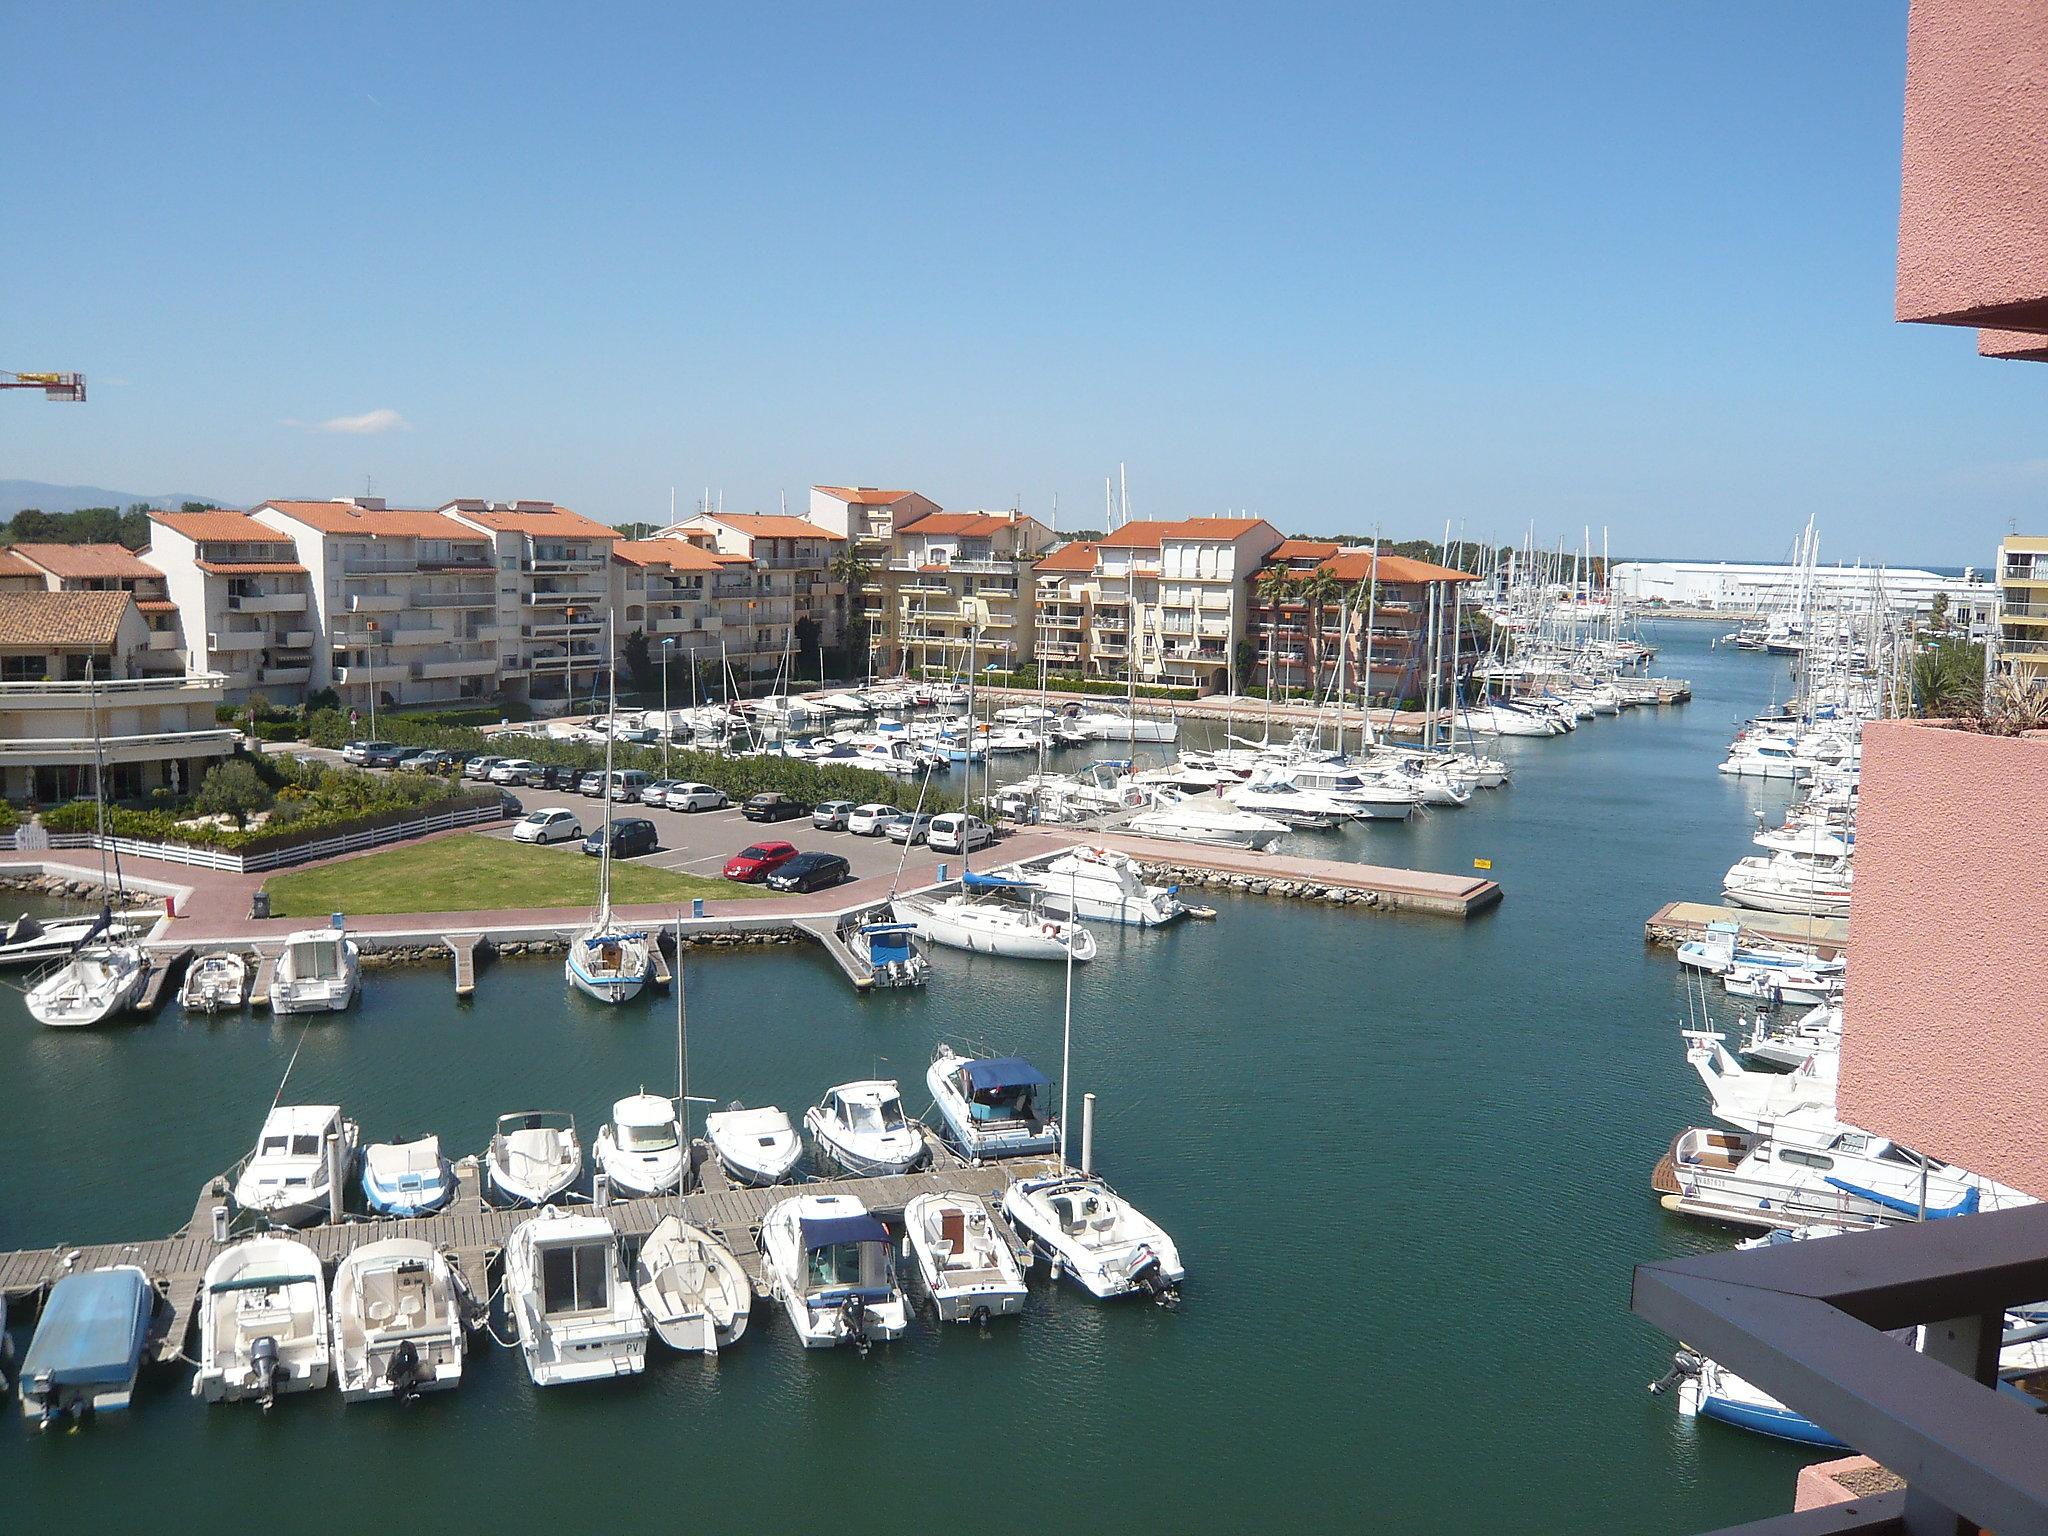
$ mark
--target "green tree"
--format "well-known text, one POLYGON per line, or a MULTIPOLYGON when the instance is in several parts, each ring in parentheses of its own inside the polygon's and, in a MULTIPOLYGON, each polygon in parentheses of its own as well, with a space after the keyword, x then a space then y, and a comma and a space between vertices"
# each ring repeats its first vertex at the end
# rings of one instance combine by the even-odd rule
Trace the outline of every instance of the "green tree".
POLYGON ((1323 669, 1323 619, 1328 609, 1342 597, 1342 585, 1328 569, 1319 566, 1304 577, 1299 585, 1299 601, 1305 606, 1310 664, 1310 686, 1312 691, 1320 688, 1323 669))
POLYGON ((797 618, 793 627, 793 643, 796 654, 795 667, 799 670, 807 660, 817 660, 819 653, 819 642, 822 632, 821 626, 816 619, 806 615, 797 618))
POLYGON ((1947 591, 1938 591, 1933 598, 1930 609, 1930 626, 1937 634, 1947 630, 1950 602, 1947 591))
POLYGON ((273 794, 250 762, 237 756, 219 763, 206 774, 192 803, 192 809, 199 815, 232 815, 238 829, 244 827, 249 814, 268 808, 273 802, 273 794))
POLYGON ((651 654, 650 641, 645 629, 634 630, 621 644, 620 653, 636 688, 644 690, 657 682, 651 654))
POLYGON ((1924 717, 1947 718, 1973 718, 1983 715, 1985 702, 1985 658, 1983 645, 1950 637, 1919 645, 1914 652, 1911 671, 1914 712, 1924 717))

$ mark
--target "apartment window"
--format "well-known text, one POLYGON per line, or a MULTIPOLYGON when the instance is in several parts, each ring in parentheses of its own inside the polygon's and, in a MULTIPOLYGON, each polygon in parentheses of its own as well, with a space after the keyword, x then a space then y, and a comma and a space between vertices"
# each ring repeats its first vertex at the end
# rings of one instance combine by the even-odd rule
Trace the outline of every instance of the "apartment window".
POLYGON ((506 555, 501 558, 500 567, 502 571, 515 572, 519 569, 519 558, 515 555, 506 555))
POLYGON ((43 680, 49 673, 48 657, 44 655, 18 655, 0 657, 0 681, 11 682, 31 682, 43 680))

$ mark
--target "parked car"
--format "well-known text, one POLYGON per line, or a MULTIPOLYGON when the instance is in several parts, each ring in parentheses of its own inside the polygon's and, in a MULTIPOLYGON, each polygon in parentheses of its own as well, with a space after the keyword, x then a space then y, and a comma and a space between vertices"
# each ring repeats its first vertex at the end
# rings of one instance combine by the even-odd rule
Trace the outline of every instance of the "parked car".
POLYGON ((420 772, 439 772, 447 754, 435 749, 422 748, 411 750, 401 758, 397 766, 402 770, 420 772))
POLYGON ((667 793, 676 781, 663 779, 657 779, 646 785, 640 792, 638 799, 641 804, 651 806, 665 806, 667 793))
POLYGON ((806 816, 812 808, 806 803, 795 800, 778 792, 762 792, 749 797, 742 806, 742 814, 745 819, 756 822, 772 822, 806 816))
POLYGON ((372 752, 381 754, 394 753, 400 750, 397 743, 368 740, 357 740, 346 743, 342 749, 344 760, 353 764, 368 766, 372 752))
POLYGON ((923 813, 898 813, 885 824, 885 834, 891 841, 911 845, 926 841, 933 817, 923 813))
MULTIPOLYGON (((613 858, 627 858, 655 851, 659 848, 658 834, 653 822, 644 818, 615 818, 610 825, 613 858)), ((603 852, 605 830, 601 825, 585 837, 582 850, 587 856, 598 856, 603 852)))
POLYGON ((582 829, 574 813, 568 809, 556 807, 536 810, 528 814, 514 827, 512 835, 515 841, 537 844, 543 844, 580 839, 583 835, 582 829))
POLYGON ((489 782, 502 785, 525 784, 529 782, 528 775, 537 770, 540 765, 529 760, 514 758, 505 758, 494 765, 489 774, 489 782))
POLYGON ((639 801, 643 790, 654 781, 652 775, 640 770, 614 770, 611 777, 610 798, 621 803, 634 803, 639 801))
POLYGON ((579 777, 576 784, 577 791, 586 796, 597 797, 603 794, 605 789, 605 773, 602 769, 585 770, 579 777))
POLYGON ((803 852, 781 864, 766 877, 765 884, 774 890, 806 892, 833 886, 853 878, 849 862, 844 856, 828 852, 803 852))
POLYGON ((532 787, 573 792, 580 777, 580 770, 566 765, 544 765, 536 773, 529 775, 528 782, 532 787))
POLYGON ((701 782, 683 781, 671 785, 665 796, 664 802, 668 809, 686 812, 724 809, 730 802, 724 792, 701 782))
POLYGON ((841 800, 830 800, 817 804, 812 811, 812 823, 815 828, 826 830, 847 830, 849 817, 856 807, 853 802, 841 800))
POLYGON ((463 776, 468 779, 480 781, 488 780, 490 772, 506 759, 500 756, 482 755, 470 758, 463 766, 463 776))
POLYGON ((848 815, 846 829, 851 833, 862 836, 883 836, 888 823, 900 814, 895 806, 877 803, 870 803, 855 807, 848 815))
POLYGON ((964 854, 978 848, 992 845, 996 841, 993 829, 979 818, 961 813, 947 813, 931 818, 925 840, 932 851, 953 854, 964 854))
POLYGON ((758 883, 775 870, 797 856, 797 850, 787 841, 765 841, 747 847, 726 861, 722 872, 725 878, 744 883, 758 883))
POLYGON ((395 768, 399 763, 406 749, 395 743, 374 742, 363 745, 362 765, 370 768, 395 768))

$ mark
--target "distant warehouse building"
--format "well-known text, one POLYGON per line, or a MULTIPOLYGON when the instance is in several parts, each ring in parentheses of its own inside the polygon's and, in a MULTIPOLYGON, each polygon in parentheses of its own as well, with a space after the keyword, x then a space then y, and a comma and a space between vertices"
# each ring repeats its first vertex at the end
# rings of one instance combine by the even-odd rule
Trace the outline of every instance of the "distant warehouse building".
POLYGON ((1656 603, 1736 614, 1762 613, 1791 606, 1796 601, 1802 579, 1809 579, 1822 600, 1844 608, 1865 607, 1879 591, 1889 611, 1924 619, 1931 614, 1937 594, 1948 594, 1948 622, 1972 634, 1990 633, 1995 626, 1999 600, 1998 586, 1967 570, 1959 578, 1922 569, 1862 566, 1822 566, 1807 574, 1798 565, 1719 562, 1630 562, 1617 562, 1613 569, 1613 588, 1632 604, 1656 603))

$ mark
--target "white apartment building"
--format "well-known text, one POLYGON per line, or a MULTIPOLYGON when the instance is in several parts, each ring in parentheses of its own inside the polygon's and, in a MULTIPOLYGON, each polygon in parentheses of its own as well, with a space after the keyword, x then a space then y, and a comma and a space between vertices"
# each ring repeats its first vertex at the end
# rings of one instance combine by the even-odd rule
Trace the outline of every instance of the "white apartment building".
POLYGON ((1100 675, 1092 664, 1093 606, 1096 590, 1096 544, 1074 540, 1039 558, 1031 571, 1035 586, 1035 658, 1054 670, 1085 675, 1100 675))
POLYGON ((136 671, 172 676, 188 669, 178 610, 168 591, 164 572, 119 544, 27 543, 14 545, 11 552, 14 567, 33 579, 32 585, 15 580, 28 589, 78 591, 126 591, 133 597, 150 636, 147 648, 136 657, 136 671))
POLYGON ((780 514, 718 513, 700 513, 664 530, 660 536, 706 542, 722 554, 748 556, 756 573, 768 577, 761 590, 772 597, 788 598, 792 623, 807 619, 817 626, 816 644, 839 645, 847 615, 847 597, 832 574, 832 566, 848 537, 809 519, 780 514))
POLYGON ((257 692, 276 705, 302 702, 313 681, 317 635, 310 575, 291 537, 238 511, 151 512, 150 562, 161 570, 174 616, 166 630, 151 629, 151 648, 182 644, 181 669, 221 674, 228 703, 241 703, 257 692))
POLYGON ((721 655, 724 625, 711 591, 715 580, 735 563, 735 557, 721 555, 702 544, 663 535, 645 540, 615 542, 611 554, 612 603, 621 650, 630 634, 643 631, 648 636, 650 657, 658 666, 664 658, 715 668, 721 655))
POLYGON ((1235 643, 1246 636, 1251 602, 1247 583, 1282 540, 1280 532, 1261 518, 1193 518, 1175 521, 1129 521, 1104 536, 1095 546, 1095 570, 1088 614, 1087 645, 1090 666, 1098 676, 1116 677, 1134 667, 1138 682, 1212 690, 1231 687, 1235 643))
POLYGON ((1035 588, 1032 568, 1037 556, 1049 548, 1055 536, 1043 523, 1014 511, 928 514, 896 532, 889 568, 896 600, 893 630, 901 665, 910 675, 952 675, 974 664, 1018 667, 1033 659, 1035 588))
POLYGON ((496 582, 494 671, 506 693, 515 698, 572 698, 594 689, 610 664, 605 649, 612 589, 612 551, 620 538, 616 529, 542 499, 501 502, 459 498, 438 510, 489 540, 496 582))
POLYGON ((848 621, 864 623, 880 669, 893 669, 901 659, 895 630, 897 616, 894 583, 889 567, 895 553, 894 536, 923 517, 940 511, 937 503, 915 491, 863 487, 819 485, 811 487, 808 520, 846 538, 869 572, 857 591, 848 593, 848 621))

